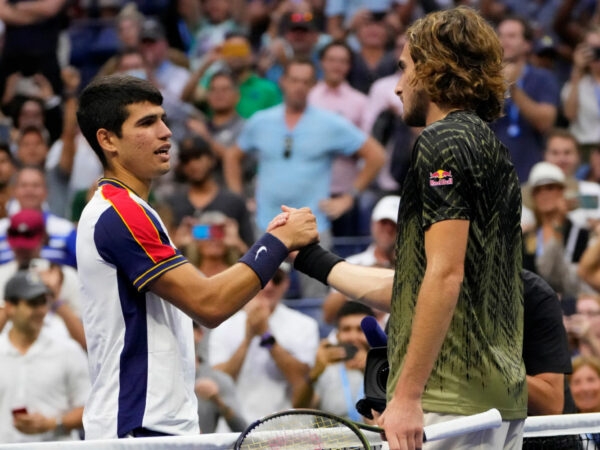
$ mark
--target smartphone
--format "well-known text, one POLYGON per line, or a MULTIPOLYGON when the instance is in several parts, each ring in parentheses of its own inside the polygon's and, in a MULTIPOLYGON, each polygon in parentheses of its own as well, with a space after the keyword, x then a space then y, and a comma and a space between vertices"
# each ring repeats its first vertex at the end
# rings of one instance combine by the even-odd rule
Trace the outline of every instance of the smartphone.
POLYGON ((28 414, 27 408, 25 407, 19 407, 21 408, 16 408, 11 411, 13 416, 28 414))
POLYGON ((225 228, 224 224, 197 224, 192 227, 192 234, 193 238, 198 240, 217 239, 223 239, 225 234, 225 228))
POLYGON ((600 60, 600 47, 593 47, 593 50, 594 60, 600 60))
POLYGON ((578 198, 578 204, 580 208, 585 209, 598 209, 599 205, 599 200, 598 196, 594 195, 579 195, 578 198))
POLYGON ((345 350, 346 355, 344 359, 342 360, 349 360, 353 358, 356 354, 358 352, 358 348, 352 344, 348 343, 344 343, 337 345, 340 347, 344 348, 345 350))

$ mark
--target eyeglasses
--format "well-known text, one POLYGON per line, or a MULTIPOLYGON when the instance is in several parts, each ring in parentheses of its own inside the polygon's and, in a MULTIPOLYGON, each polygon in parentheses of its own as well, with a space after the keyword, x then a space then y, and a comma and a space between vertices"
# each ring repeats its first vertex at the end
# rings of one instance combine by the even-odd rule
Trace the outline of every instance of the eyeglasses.
POLYGON ((288 159, 291 157, 292 151, 293 139, 291 135, 289 135, 285 137, 284 146, 283 158, 288 159))

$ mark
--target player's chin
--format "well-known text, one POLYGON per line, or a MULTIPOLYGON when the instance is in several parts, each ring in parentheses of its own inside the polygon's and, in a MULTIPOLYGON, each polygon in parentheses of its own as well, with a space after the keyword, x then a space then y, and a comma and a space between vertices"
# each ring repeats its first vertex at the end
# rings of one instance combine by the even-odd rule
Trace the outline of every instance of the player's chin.
POLYGON ((160 176, 164 175, 169 172, 170 168, 170 163, 168 162, 161 164, 156 168, 156 176, 160 176))

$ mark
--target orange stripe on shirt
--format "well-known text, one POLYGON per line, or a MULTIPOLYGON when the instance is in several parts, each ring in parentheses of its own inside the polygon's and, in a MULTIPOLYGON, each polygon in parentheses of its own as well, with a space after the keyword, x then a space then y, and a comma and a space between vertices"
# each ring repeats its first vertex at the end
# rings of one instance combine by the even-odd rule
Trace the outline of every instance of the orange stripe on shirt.
POLYGON ((121 189, 109 184, 101 185, 101 192, 104 198, 112 205, 114 209, 121 218, 124 224, 130 232, 133 238, 140 246, 152 261, 156 263, 166 258, 171 257, 176 253, 175 249, 171 246, 161 241, 159 231, 141 204, 132 199, 127 189, 121 189))

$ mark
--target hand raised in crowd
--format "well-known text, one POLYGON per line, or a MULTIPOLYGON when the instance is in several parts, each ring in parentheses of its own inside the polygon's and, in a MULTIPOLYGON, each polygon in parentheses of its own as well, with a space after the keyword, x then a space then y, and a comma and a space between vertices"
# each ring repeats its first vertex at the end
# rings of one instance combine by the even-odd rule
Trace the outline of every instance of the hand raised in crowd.
POLYGON ((33 80, 38 89, 38 97, 44 101, 48 101, 56 94, 50 82, 44 75, 40 73, 33 74, 33 80))
POLYGON ((271 313, 270 309, 266 301, 265 301, 260 298, 255 298, 246 305, 244 309, 247 315, 246 331, 246 335, 249 339, 255 336, 260 336, 269 330, 268 320, 271 313))
POLYGON ((61 77, 63 82, 64 90, 67 93, 75 94, 78 90, 80 86, 81 82, 81 76, 80 71, 76 68, 72 66, 65 66, 61 71, 61 77))
POLYGON ((578 44, 573 53, 573 68, 581 74, 585 71, 589 64, 594 58, 594 49, 587 43, 583 42, 583 43, 578 44))
POLYGON ((56 264, 49 264, 47 268, 34 268, 33 270, 38 274, 41 279, 51 292, 52 299, 53 301, 59 298, 59 294, 62 286, 63 280, 63 273, 60 266, 56 264))
POLYGON ((521 75, 522 68, 517 64, 510 62, 506 62, 503 68, 503 73, 505 79, 509 85, 509 87, 515 84, 521 75))
POLYGON ((354 204, 354 197, 349 194, 345 194, 340 196, 332 198, 321 200, 319 203, 319 207, 331 220, 335 220, 341 216, 352 208, 354 204))

